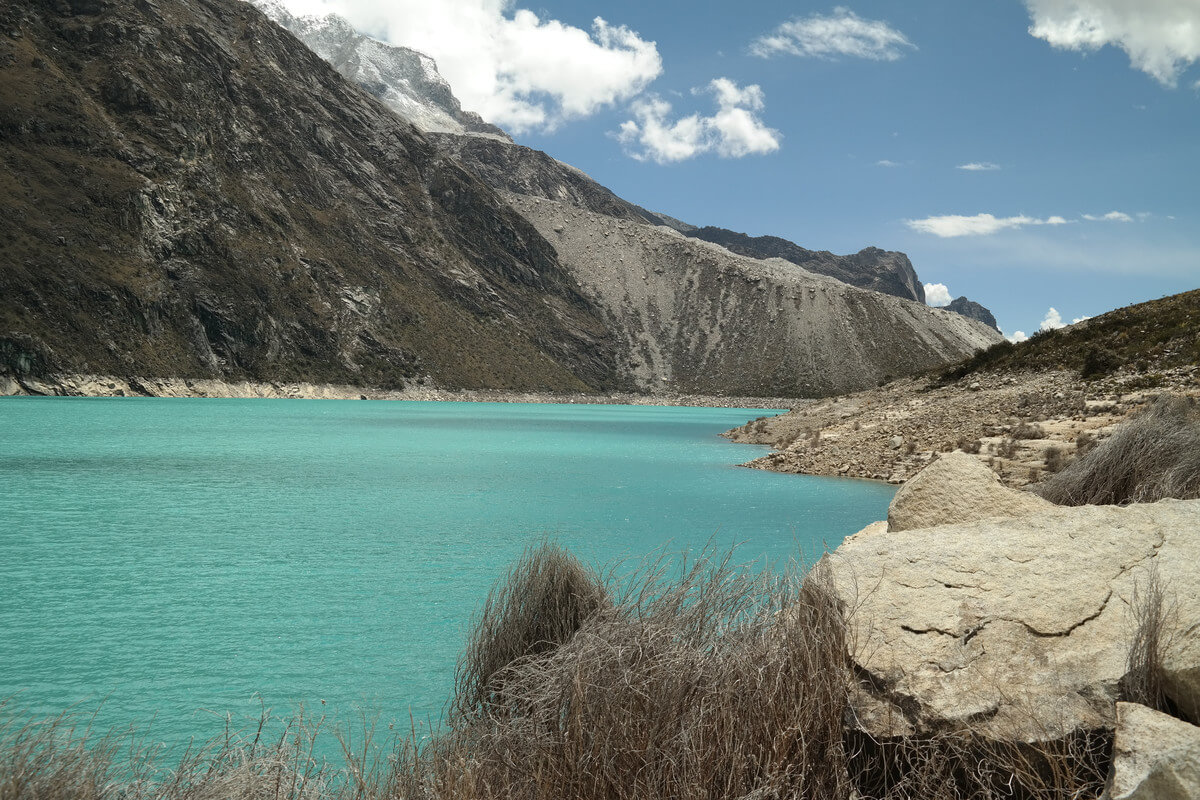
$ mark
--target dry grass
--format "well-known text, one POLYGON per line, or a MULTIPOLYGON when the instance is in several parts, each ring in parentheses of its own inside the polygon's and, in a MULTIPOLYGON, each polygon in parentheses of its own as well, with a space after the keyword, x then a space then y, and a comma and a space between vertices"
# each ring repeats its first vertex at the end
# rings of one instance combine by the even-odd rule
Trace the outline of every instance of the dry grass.
POLYGON ((841 732, 847 680, 846 620, 817 571, 803 582, 793 575, 753 574, 707 552, 683 567, 660 560, 621 582, 616 601, 587 618, 568 642, 535 658, 521 658, 506 668, 482 714, 461 724, 409 760, 409 787, 421 787, 428 797, 549 798, 641 798, 844 797, 849 793, 841 732))
POLYGON ((545 542, 526 550, 507 576, 490 591, 483 608, 475 620, 457 670, 452 714, 468 721, 485 714, 500 698, 509 675, 525 660, 553 650, 569 641, 587 620, 611 602, 598 575, 579 562, 575 557, 556 544, 545 542))
POLYGON ((1165 498, 1187 499, 1200 497, 1200 412, 1194 399, 1164 395, 1116 429, 1109 438, 1092 448, 1042 485, 1038 491, 1044 498, 1061 505, 1116 504, 1151 502, 1165 498))
POLYGON ((1175 628, 1177 607, 1157 569, 1151 568, 1144 581, 1135 584, 1131 600, 1132 631, 1126 674, 1121 686, 1123 699, 1167 713, 1172 713, 1164 686, 1164 660, 1173 642, 1172 638, 1175 628))

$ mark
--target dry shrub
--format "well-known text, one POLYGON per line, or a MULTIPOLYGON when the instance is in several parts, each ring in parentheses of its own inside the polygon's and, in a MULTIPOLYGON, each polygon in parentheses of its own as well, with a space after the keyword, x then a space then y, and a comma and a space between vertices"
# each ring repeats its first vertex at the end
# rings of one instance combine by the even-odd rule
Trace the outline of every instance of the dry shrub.
POLYGON ((459 661, 455 680, 454 715, 468 720, 486 713, 494 704, 514 666, 522 661, 554 650, 571 639, 587 619, 611 603, 599 577, 559 545, 545 541, 527 549, 507 575, 493 587, 472 626, 465 651, 459 661))
POLYGON ((1200 497, 1200 411, 1193 399, 1163 395, 1114 430, 1113 434, 1045 483, 1038 490, 1043 497, 1059 505, 1118 504, 1154 501, 1165 498, 1190 499, 1200 497))
POLYGON ((1112 735, 1110 731, 1081 732, 1062 738, 1034 743, 993 739, 971 731, 949 731, 928 736, 880 741, 857 735, 850 767, 861 800, 1091 800, 1102 794, 1111 758, 1112 735))
POLYGON ((1127 662, 1127 670, 1121 686, 1123 699, 1167 713, 1173 713, 1164 688, 1164 661, 1171 646, 1177 608, 1156 568, 1151 567, 1144 582, 1135 583, 1131 599, 1133 630, 1127 662))
POLYGON ((479 716, 459 725, 423 751, 407 754, 405 785, 435 797, 553 798, 844 798, 849 795, 842 731, 847 682, 846 621, 821 568, 804 579, 741 570, 707 552, 681 568, 660 559, 623 582, 616 601, 586 619, 572 638, 557 649, 511 663, 479 716))
POLYGON ((1056 446, 1051 446, 1044 451, 1044 462, 1046 471, 1050 473, 1059 473, 1063 468, 1067 461, 1062 449, 1056 446))
POLYGON ((1031 423, 1023 421, 1013 430, 1011 435, 1013 439, 1026 440, 1042 439, 1046 437, 1044 429, 1038 423, 1031 423))
POLYGON ((85 718, 66 713, 47 719, 37 719, 13 710, 8 703, 0 703, 0 800, 230 800, 349 800, 384 796, 389 789, 389 776, 382 763, 348 762, 347 769, 336 770, 314 755, 314 746, 322 724, 300 714, 284 723, 274 723, 266 710, 257 727, 244 731, 228 730, 205 745, 187 749, 172 768, 160 764, 161 750, 147 745, 135 731, 96 733, 85 718))

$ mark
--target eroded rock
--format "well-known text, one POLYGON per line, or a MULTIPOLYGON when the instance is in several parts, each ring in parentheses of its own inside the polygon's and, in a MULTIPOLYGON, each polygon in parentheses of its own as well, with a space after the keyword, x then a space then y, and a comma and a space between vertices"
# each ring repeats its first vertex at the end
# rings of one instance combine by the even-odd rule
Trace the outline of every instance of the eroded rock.
POLYGON ((1073 731, 1112 727, 1133 628, 1130 600, 1154 569, 1176 597, 1182 620, 1200 616, 1200 536, 1200 501, 1167 501, 1146 506, 1054 508, 1023 517, 986 519, 926 529, 893 530, 851 537, 829 559, 837 592, 853 613, 853 656, 861 680, 860 725, 871 735, 893 736, 966 725, 986 735, 1033 741, 1059 738, 1073 731))
POLYGON ((964 522, 992 517, 1009 517, 1049 510, 1054 505, 1035 495, 1005 487, 990 469, 973 456, 965 453, 949 453, 942 456, 909 481, 898 491, 888 510, 888 531, 901 531, 964 522))
POLYGON ((1112 800, 1194 800, 1200 796, 1200 728, 1149 708, 1134 703, 1118 703, 1116 732, 1114 745, 1111 796, 1112 800))

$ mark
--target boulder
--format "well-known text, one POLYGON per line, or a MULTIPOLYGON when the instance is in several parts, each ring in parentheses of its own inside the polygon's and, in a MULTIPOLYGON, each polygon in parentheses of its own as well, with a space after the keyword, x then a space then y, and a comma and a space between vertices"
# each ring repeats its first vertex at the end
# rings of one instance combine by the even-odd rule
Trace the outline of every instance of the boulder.
POLYGON ((888 530, 899 531, 972 521, 992 517, 1011 517, 1052 509, 1054 505, 1035 495, 1006 487, 989 468, 972 455, 956 452, 943 455, 920 472, 897 492, 889 508, 888 530))
MULTIPOLYGON (((1200 617, 1194 604, 1190 606, 1191 616, 1186 616, 1185 607, 1181 604, 1178 613, 1176 634, 1164 659, 1163 685, 1166 695, 1178 710, 1181 716, 1196 725, 1200 725, 1200 617)), ((1168 585, 1167 590, 1178 596, 1178 590, 1168 585)))
MULTIPOLYGON (((860 680, 855 706, 861 728, 874 736, 900 736, 963 726, 997 738, 1036 741, 1057 739, 1072 732, 1112 728, 1121 680, 1125 674, 1134 621, 1130 609, 1134 592, 1155 570, 1178 606, 1178 620, 1200 619, 1200 502, 1167 500, 1147 505, 1058 507, 1020 517, 985 519, 928 529, 878 532, 853 536, 827 558, 838 596, 852 614, 851 654, 860 680)), ((1194 674, 1200 662, 1181 648, 1171 666, 1179 674, 1194 674)))
POLYGON ((1118 703, 1110 795, 1112 800, 1194 800, 1200 796, 1200 728, 1149 708, 1134 703, 1118 703))

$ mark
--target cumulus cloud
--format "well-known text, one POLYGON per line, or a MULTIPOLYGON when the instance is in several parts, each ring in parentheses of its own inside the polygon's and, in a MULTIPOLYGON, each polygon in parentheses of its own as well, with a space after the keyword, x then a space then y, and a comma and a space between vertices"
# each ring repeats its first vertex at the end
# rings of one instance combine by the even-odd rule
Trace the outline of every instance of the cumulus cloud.
POLYGON ((1055 330, 1066 326, 1062 320, 1060 312, 1053 307, 1050 307, 1047 313, 1039 325, 1038 331, 1055 330))
POLYGON ((969 171, 990 171, 999 170, 1000 166, 994 163, 988 162, 973 162, 965 164, 959 165, 956 168, 960 170, 969 171))
POLYGON ((817 15, 793 19, 778 26, 772 33, 761 36, 750 45, 750 53, 765 58, 783 54, 806 57, 831 58, 846 56, 875 60, 892 61, 900 59, 906 50, 916 48, 905 35, 884 21, 863 19, 844 7, 836 7, 831 15, 817 15))
POLYGON ((906 225, 910 228, 919 232, 932 234, 942 238, 951 238, 964 236, 989 235, 1007 229, 1047 225, 1054 226, 1067 224, 1067 220, 1059 215, 1041 219, 1023 215, 1008 217, 999 217, 985 213, 972 216, 954 215, 934 216, 923 219, 907 220, 906 225))
POLYGON ((1165 86, 1174 87, 1183 71, 1200 58, 1200 4, 1193 0, 1024 0, 1032 20, 1030 34, 1058 48, 1079 51, 1093 51, 1108 45, 1119 47, 1128 54, 1132 66, 1150 75, 1165 86))
POLYGON ((295 14, 336 13, 346 17, 355 27, 397 45, 413 48, 433 57, 464 107, 514 132, 552 129, 568 119, 589 116, 604 107, 624 102, 637 95, 662 72, 662 63, 655 42, 642 39, 636 32, 596 16, 589 31, 551 19, 543 19, 527 9, 514 9, 510 0, 282 0, 295 14))
POLYGON ((924 289, 927 305, 934 306, 945 306, 951 303, 953 299, 946 285, 941 283, 924 283, 924 289))
POLYGON ((631 156, 638 160, 651 160, 661 163, 681 161, 711 152, 730 158, 773 152, 780 147, 781 134, 765 125, 757 114, 765 109, 765 95, 757 84, 740 88, 735 82, 723 77, 712 80, 708 86, 693 90, 693 94, 712 94, 718 107, 716 113, 710 116, 694 114, 671 121, 672 105, 659 97, 652 96, 636 99, 629 107, 635 118, 622 123, 616 135, 631 156))
POLYGON ((1012 343, 1019 343, 1025 341, 1029 338, 1026 333, 1020 330, 1016 330, 1013 334, 1007 337, 1012 343))
POLYGON ((1118 211, 1112 211, 1102 215, 1097 215, 1083 214, 1082 219, 1089 221, 1105 221, 1132 222, 1132 217, 1128 214, 1118 211))

